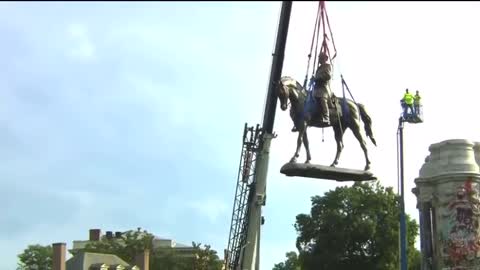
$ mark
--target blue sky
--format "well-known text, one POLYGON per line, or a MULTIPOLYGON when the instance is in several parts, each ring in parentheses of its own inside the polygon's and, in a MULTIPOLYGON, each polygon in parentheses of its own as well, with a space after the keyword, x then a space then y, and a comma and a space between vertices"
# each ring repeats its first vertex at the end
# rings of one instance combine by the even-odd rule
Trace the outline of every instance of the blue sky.
MULTIPOLYGON (((211 244, 222 256, 227 242, 244 123, 257 124, 261 121, 280 3, 227 2, 221 3, 166 2, 146 3, 32 3, 0 3, 1 66, 0 80, 0 203, 4 206, 0 218, 0 269, 14 269, 17 255, 30 243, 48 244, 62 241, 71 247, 72 240, 87 239, 90 227, 116 231, 142 227, 159 236, 172 238, 181 243, 199 242, 211 244)), ((339 71, 343 73, 357 101, 364 103, 371 116, 378 147, 369 146, 374 170, 384 185, 396 186, 396 127, 400 110, 398 103, 406 87, 423 92, 426 123, 406 128, 406 191, 410 190, 431 144, 453 138, 480 140, 478 127, 457 120, 459 115, 467 116, 476 108, 478 83, 475 79, 480 59, 480 40, 475 36, 479 3, 412 3, 402 2, 326 3, 339 55, 334 82, 338 84, 339 71), (452 95, 465 97, 461 107, 453 107, 452 95)), ((331 181, 288 178, 279 173, 280 168, 293 154, 296 135, 290 133, 291 123, 287 113, 277 110, 275 129, 279 136, 272 144, 268 184, 268 200, 264 212, 266 220, 262 233, 262 269, 269 269, 284 258, 284 252, 295 249, 294 215, 310 211, 310 197, 341 185, 331 181)), ((283 74, 303 80, 316 8, 316 3, 294 2, 283 74)), ((325 129, 325 143, 321 142, 321 130, 309 131, 314 163, 328 164, 334 159, 335 147, 332 130, 325 129)), ((345 147, 339 167, 364 168, 363 155, 352 133, 345 134, 345 147)), ((407 193, 407 212, 416 217, 415 196, 407 193)))

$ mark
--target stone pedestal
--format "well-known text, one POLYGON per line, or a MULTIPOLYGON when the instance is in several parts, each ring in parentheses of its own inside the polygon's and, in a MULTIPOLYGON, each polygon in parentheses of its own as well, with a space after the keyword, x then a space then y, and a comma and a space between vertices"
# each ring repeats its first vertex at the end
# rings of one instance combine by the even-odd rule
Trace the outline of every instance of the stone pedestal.
POLYGON ((417 206, 420 216, 420 229, 421 249, 423 258, 422 263, 422 270, 480 270, 480 199, 479 195, 480 189, 480 143, 464 140, 449 140, 430 145, 430 153, 420 171, 419 177, 415 179, 416 188, 412 189, 417 198, 417 206))

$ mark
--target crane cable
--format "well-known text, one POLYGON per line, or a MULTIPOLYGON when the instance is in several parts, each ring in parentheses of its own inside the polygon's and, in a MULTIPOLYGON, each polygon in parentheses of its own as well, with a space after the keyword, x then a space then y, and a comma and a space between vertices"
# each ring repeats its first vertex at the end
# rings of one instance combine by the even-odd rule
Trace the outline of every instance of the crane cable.
MULTIPOLYGON (((304 81, 304 88, 308 87, 307 86, 308 76, 312 54, 314 45, 315 45, 314 57, 314 61, 313 66, 317 67, 318 54, 323 52, 327 54, 331 64, 337 55, 337 51, 334 40, 333 35, 325 5, 325 1, 319 1, 316 19, 314 27, 310 49, 308 56, 307 66, 306 73, 304 81), (334 51, 333 58, 330 52, 327 41, 331 40, 333 47, 334 51), (323 38, 320 49, 320 53, 318 47, 320 43, 319 41, 320 37, 320 29, 322 29, 323 34, 322 36, 323 38), (327 25, 329 36, 327 33, 327 25)), ((314 68, 312 71, 312 77, 314 76, 315 70, 314 68)))
MULTIPOLYGON (((306 71, 306 75, 305 75, 303 87, 306 89, 307 87, 308 76, 310 65, 311 58, 313 49, 315 43, 317 44, 317 47, 315 49, 315 55, 314 60, 315 62, 318 46, 318 33, 317 35, 318 30, 317 30, 319 22, 319 19, 321 11, 321 6, 319 2, 316 19, 313 32, 311 44, 310 51, 308 55, 308 58, 306 71), (315 38, 317 38, 317 41, 315 42, 315 38)), ((314 65, 315 67, 315 63, 314 61, 314 65)), ((312 71, 312 75, 313 77, 313 73, 312 71)))

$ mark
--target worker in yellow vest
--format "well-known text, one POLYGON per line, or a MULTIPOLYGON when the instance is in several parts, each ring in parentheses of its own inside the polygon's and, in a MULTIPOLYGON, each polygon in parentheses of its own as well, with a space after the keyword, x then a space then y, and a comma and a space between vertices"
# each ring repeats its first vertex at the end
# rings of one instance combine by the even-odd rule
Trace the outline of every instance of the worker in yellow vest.
POLYGON ((416 94, 414 97, 414 102, 415 114, 420 114, 420 104, 421 98, 419 94, 419 92, 417 89, 416 94))
POLYGON ((410 108, 410 112, 413 113, 414 113, 414 107, 413 109, 414 101, 414 96, 410 93, 409 92, 408 88, 407 88, 403 98, 402 100, 403 100, 405 104, 404 110, 404 114, 406 117, 408 110, 408 108, 410 108))

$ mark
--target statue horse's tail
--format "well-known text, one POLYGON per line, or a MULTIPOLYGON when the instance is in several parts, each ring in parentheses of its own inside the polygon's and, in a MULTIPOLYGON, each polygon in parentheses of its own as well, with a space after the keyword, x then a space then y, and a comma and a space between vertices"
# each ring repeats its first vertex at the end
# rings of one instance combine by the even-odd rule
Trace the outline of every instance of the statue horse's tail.
POLYGON ((367 137, 369 137, 374 145, 376 146, 376 141, 373 135, 372 126, 372 121, 365 108, 363 104, 357 103, 358 108, 360 113, 361 119, 364 123, 364 127, 366 132, 367 137))

